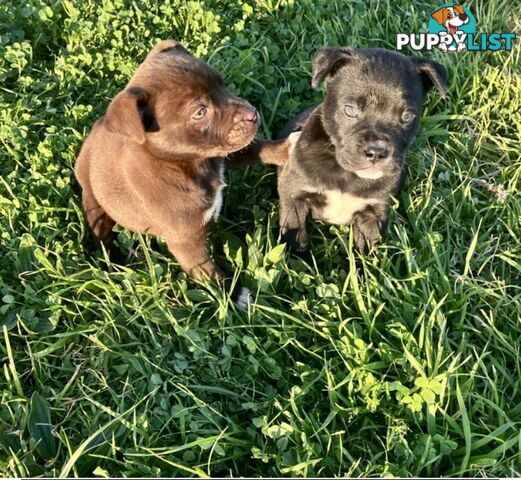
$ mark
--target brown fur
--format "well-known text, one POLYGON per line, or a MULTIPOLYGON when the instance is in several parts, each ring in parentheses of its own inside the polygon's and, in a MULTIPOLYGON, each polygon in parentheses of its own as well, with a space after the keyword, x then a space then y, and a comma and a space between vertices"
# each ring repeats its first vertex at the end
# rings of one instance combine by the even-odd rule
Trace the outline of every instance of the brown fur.
POLYGON ((82 189, 82 201, 87 220, 97 242, 110 246, 113 226, 117 223, 132 231, 164 237, 170 250, 184 271, 197 278, 221 278, 221 273, 210 257, 207 248, 208 218, 222 183, 221 173, 223 157, 238 150, 244 149, 230 159, 232 163, 251 163, 259 159, 266 163, 282 164, 288 159, 288 142, 252 141, 258 129, 258 116, 251 105, 227 91, 218 72, 193 56, 175 41, 160 42, 148 55, 124 90, 113 99, 105 115, 96 122, 76 161, 75 172, 82 189), (207 114, 197 119, 203 105, 207 114))

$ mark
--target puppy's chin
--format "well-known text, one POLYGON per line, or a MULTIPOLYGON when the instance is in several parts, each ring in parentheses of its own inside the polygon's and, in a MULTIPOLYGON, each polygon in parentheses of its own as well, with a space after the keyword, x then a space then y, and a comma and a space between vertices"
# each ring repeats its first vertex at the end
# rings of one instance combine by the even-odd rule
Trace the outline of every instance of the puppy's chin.
POLYGON ((244 148, 250 144, 254 140, 257 129, 251 135, 245 138, 244 137, 238 142, 235 138, 233 142, 229 142, 223 146, 224 154, 232 153, 240 150, 244 148))
POLYGON ((385 174, 380 169, 373 167, 369 167, 371 168, 367 168, 356 170, 352 170, 352 172, 361 178, 375 180, 380 178, 384 176, 385 174))
POLYGON ((386 171, 374 166, 361 167, 357 165, 353 165, 350 161, 343 162, 339 162, 343 169, 349 172, 354 174, 363 179, 368 179, 375 180, 380 178, 388 174, 386 171))
POLYGON ((356 162, 351 162, 350 159, 345 159, 338 162, 343 169, 363 179, 374 180, 380 179, 380 178, 399 174, 403 167, 403 161, 393 160, 392 162, 386 161, 373 165, 367 162, 360 163, 356 162))

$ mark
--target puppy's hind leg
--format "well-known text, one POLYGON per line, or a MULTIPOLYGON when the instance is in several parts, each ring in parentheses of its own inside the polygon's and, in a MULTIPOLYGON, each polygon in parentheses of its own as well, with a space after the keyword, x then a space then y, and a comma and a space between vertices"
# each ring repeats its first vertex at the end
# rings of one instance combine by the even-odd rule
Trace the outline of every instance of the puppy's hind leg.
POLYGON ((305 199, 299 198, 294 198, 287 194, 279 191, 280 201, 279 219, 280 227, 281 240, 287 244, 289 248, 298 252, 303 252, 307 250, 308 246, 308 238, 305 223, 309 208, 305 199))
POLYGON ((99 246, 102 244, 107 248, 111 246, 113 238, 113 234, 112 229, 116 222, 110 217, 92 195, 87 195, 84 190, 82 200, 83 206, 87 221, 93 235, 96 245, 99 246))
POLYGON ((90 179, 90 161, 88 143, 86 143, 82 149, 75 165, 75 175, 82 190, 82 205, 91 234, 93 246, 96 250, 103 244, 109 252, 111 259, 118 262, 122 257, 118 253, 110 250, 113 238, 113 234, 112 230, 116 222, 110 217, 99 203, 94 195, 90 179))
POLYGON ((120 252, 112 244, 114 235, 112 230, 116 222, 110 217, 97 201, 90 190, 83 188, 82 199, 83 209, 90 229, 93 247, 98 250, 103 245, 107 251, 111 262, 120 264, 124 262, 124 259, 120 252))
POLYGON ((115 222, 106 212, 96 199, 93 193, 88 179, 79 179, 82 189, 82 203, 83 209, 91 235, 90 234, 91 241, 86 240, 87 248, 98 249, 103 245, 107 250, 111 261, 117 263, 123 263, 123 258, 119 251, 112 246, 113 236, 112 230, 115 224, 115 222))

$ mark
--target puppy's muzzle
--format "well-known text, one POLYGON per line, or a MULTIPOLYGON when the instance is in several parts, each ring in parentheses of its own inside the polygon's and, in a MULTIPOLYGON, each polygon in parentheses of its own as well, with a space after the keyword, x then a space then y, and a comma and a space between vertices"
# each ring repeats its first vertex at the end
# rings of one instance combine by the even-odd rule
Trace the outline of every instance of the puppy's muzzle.
POLYGON ((235 125, 242 125, 243 127, 255 129, 259 126, 260 122, 260 116, 256 108, 247 103, 246 105, 243 104, 234 118, 235 125))
POLYGON ((252 140, 256 133, 260 124, 260 116, 255 108, 248 104, 242 104, 240 108, 236 113, 233 119, 233 127, 228 133, 227 140, 227 144, 231 147, 235 149, 241 148, 252 140))

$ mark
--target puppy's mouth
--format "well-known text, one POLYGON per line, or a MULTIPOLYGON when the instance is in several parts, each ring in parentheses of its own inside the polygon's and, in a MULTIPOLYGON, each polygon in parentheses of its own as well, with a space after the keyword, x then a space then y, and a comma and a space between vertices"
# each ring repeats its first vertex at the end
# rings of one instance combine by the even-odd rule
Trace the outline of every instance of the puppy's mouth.
POLYGON ((386 175, 386 173, 382 171, 383 170, 374 166, 370 166, 368 167, 363 168, 354 170, 351 171, 356 174, 358 177, 366 179, 377 179, 382 177, 386 175))
POLYGON ((346 162, 342 162, 341 165, 345 170, 355 174, 356 175, 361 178, 375 180, 385 176, 393 175, 399 172, 401 168, 399 162, 393 162, 391 165, 387 164, 386 166, 379 164, 370 164, 365 166, 361 166, 358 164, 354 164, 348 161, 346 162))
POLYGON ((254 138, 260 124, 260 119, 257 112, 254 116, 250 116, 247 118, 243 118, 235 122, 226 139, 226 143, 225 147, 229 154, 241 149, 248 145, 254 138))

